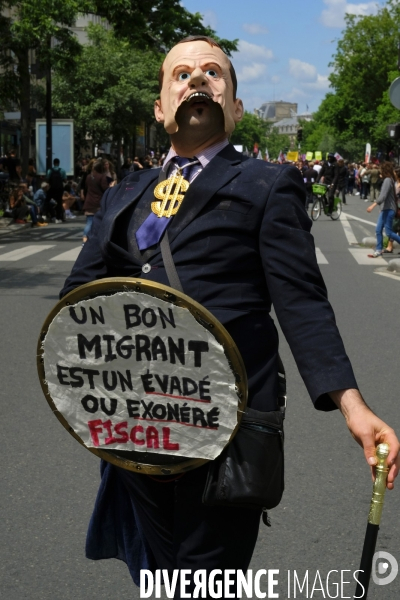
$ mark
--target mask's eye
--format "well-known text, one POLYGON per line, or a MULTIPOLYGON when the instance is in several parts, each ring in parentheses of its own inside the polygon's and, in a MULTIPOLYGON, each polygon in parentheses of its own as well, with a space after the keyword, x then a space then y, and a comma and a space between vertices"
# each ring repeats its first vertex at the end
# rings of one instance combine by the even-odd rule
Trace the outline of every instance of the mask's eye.
POLYGON ((210 69, 206 71, 206 75, 212 78, 216 78, 218 77, 218 73, 213 69, 210 69))
POLYGON ((178 80, 181 81, 185 81, 189 79, 190 78, 190 74, 186 72, 183 72, 179 74, 178 80))

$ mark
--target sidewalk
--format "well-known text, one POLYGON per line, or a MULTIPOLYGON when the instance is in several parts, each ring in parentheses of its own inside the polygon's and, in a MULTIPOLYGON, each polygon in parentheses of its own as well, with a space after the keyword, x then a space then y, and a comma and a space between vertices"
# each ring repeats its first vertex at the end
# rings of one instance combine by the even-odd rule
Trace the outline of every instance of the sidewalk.
POLYGON ((13 219, 12 219, 1 217, 0 220, 0 230, 15 231, 21 231, 25 229, 31 228, 31 223, 29 222, 30 223, 19 224, 13 223, 13 219))

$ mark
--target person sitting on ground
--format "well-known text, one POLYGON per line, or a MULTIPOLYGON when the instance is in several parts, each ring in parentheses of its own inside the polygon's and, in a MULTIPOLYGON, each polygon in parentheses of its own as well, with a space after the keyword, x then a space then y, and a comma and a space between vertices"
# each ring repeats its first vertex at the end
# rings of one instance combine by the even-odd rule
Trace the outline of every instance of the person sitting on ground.
POLYGON ((35 193, 33 197, 33 201, 35 202, 38 207, 40 214, 44 214, 45 205, 46 205, 47 196, 47 192, 49 188, 49 184, 46 182, 42 182, 41 186, 35 193))
POLYGON ((64 189, 63 196, 63 208, 65 212, 65 217, 68 219, 74 219, 77 217, 71 211, 71 209, 74 205, 77 199, 77 197, 73 192, 71 184, 67 184, 64 189))
POLYGON ((25 218, 28 214, 28 209, 26 204, 24 203, 22 190, 17 189, 19 188, 14 188, 10 194, 9 201, 5 209, 4 213, 4 217, 13 219, 15 223, 21 224, 25 224, 25 218))
POLYGON ((27 193, 29 191, 26 183, 22 183, 17 187, 22 193, 22 197, 25 204, 28 208, 28 211, 31 217, 32 227, 36 227, 47 226, 49 223, 45 223, 38 219, 39 215, 39 210, 37 204, 31 199, 27 193))
POLYGON ((19 186, 13 190, 10 197, 9 204, 5 211, 4 216, 12 218, 16 224, 26 224, 29 213, 31 215, 32 227, 38 227, 47 226, 47 223, 39 223, 37 216, 37 209, 36 204, 33 208, 30 202, 31 202, 23 193, 23 189, 19 186))

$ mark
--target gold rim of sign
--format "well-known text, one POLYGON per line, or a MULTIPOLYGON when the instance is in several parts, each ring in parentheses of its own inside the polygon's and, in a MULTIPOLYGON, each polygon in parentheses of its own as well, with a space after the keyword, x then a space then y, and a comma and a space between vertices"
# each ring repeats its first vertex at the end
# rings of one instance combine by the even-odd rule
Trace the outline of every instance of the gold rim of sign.
POLYGON ((163 216, 169 218, 177 213, 184 198, 184 194, 179 192, 186 192, 190 185, 188 181, 184 179, 181 174, 177 175, 177 174, 161 182, 157 185, 154 191, 154 195, 159 201, 152 202, 151 207, 152 212, 159 217, 163 216), (168 201, 170 206, 167 207, 168 201), (174 190, 172 194, 172 189, 174 190))
MULTIPOLYGON (((55 305, 48 315, 42 326, 37 347, 37 366, 41 386, 47 401, 56 417, 70 434, 82 445, 95 455, 115 465, 137 473, 168 476, 183 473, 201 466, 209 461, 205 459, 183 459, 177 464, 146 464, 122 455, 120 450, 100 450, 95 448, 87 447, 58 410, 49 392, 45 375, 43 342, 47 334, 50 325, 62 308, 73 305, 78 302, 92 299, 100 295, 133 291, 142 293, 165 301, 188 310, 200 325, 209 331, 222 346, 235 378, 238 399, 237 424, 230 437, 228 444, 236 434, 244 411, 246 407, 248 391, 246 370, 240 353, 233 339, 225 328, 208 310, 185 294, 165 285, 137 278, 106 278, 101 280, 82 285, 69 293, 55 305)), ((132 451, 137 455, 141 453, 132 451)))

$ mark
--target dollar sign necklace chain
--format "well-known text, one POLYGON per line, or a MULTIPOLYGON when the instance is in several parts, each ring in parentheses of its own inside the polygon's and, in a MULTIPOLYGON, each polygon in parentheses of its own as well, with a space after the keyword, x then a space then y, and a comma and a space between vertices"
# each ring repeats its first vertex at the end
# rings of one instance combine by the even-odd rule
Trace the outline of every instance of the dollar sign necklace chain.
POLYGON ((158 217, 165 217, 169 218, 177 213, 184 198, 184 193, 188 190, 190 183, 183 177, 183 171, 194 165, 199 164, 199 160, 195 160, 179 167, 175 174, 166 180, 159 183, 154 190, 154 194, 157 201, 152 202, 151 207, 152 212, 158 217))

